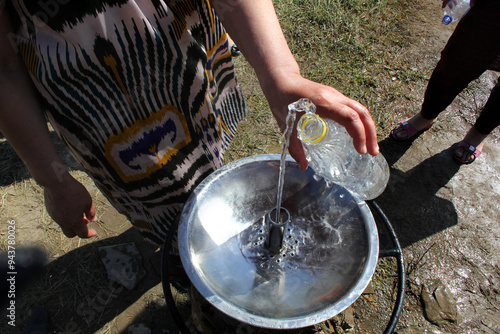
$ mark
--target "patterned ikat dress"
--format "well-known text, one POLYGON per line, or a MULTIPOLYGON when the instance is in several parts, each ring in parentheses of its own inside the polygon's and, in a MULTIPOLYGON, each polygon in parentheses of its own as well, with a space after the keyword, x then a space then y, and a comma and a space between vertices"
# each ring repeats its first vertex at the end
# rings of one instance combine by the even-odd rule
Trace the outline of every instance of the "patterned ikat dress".
POLYGON ((49 120, 75 157, 118 211, 126 215, 150 242, 162 244, 170 225, 175 221, 189 195, 198 183, 223 164, 223 153, 235 133, 238 122, 245 116, 245 104, 236 81, 226 33, 207 0, 14 0, 6 2, 13 15, 17 15, 18 32, 15 41, 36 87, 46 107, 49 120))

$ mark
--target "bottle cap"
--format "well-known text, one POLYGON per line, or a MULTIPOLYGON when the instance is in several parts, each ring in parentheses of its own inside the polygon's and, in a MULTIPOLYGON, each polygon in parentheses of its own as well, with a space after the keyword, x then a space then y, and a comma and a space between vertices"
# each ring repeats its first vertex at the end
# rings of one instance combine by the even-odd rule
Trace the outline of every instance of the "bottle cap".
POLYGON ((442 22, 445 26, 446 25, 450 24, 453 20, 453 18, 449 15, 445 15, 442 20, 442 22))
MULTIPOLYGON (((307 131, 306 127, 308 123, 313 122, 320 122, 319 126, 321 127, 320 134, 316 136, 301 136, 301 138, 304 142, 311 143, 316 143, 320 141, 325 136, 327 129, 327 127, 324 121, 318 116, 310 113, 310 117, 308 117, 303 121, 301 125, 301 129, 303 134, 308 134, 311 130, 307 131)), ((317 130, 318 125, 315 125, 315 126, 317 130)))

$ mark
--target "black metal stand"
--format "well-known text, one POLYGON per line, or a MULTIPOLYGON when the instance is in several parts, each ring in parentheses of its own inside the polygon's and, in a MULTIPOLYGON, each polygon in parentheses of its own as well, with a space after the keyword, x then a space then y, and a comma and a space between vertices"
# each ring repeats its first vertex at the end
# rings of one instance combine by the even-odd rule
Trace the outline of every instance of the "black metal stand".
POLYGON ((162 278, 162 285, 167 305, 172 316, 181 334, 192 334, 190 330, 188 329, 179 312, 175 303, 174 298, 172 294, 170 283, 169 258, 172 252, 172 244, 174 235, 177 231, 178 226, 178 222, 177 222, 171 226, 170 230, 162 250, 162 266, 161 270, 162 278))
POLYGON ((399 241, 393 228, 388 219, 379 206, 372 200, 367 202, 373 210, 383 223, 388 232, 394 247, 393 249, 384 249, 379 251, 379 258, 391 257, 395 257, 397 261, 398 277, 398 290, 396 300, 390 320, 383 334, 391 334, 394 332, 403 308, 406 285, 406 275, 402 250, 399 241))
MULTIPOLYGON (((372 210, 383 223, 388 232, 394 247, 391 249, 383 249, 379 251, 379 258, 392 257, 396 258, 397 262, 398 276, 398 290, 396 299, 392 314, 388 324, 383 334, 392 334, 395 329, 402 311, 404 303, 406 276, 402 250, 399 241, 393 228, 388 219, 379 206, 371 199, 368 203, 372 210)), ((170 284, 169 259, 172 249, 172 242, 174 234, 177 230, 177 226, 172 226, 170 230, 162 251, 162 284, 168 308, 181 334, 192 334, 183 320, 175 304, 174 298, 172 294, 170 284)))

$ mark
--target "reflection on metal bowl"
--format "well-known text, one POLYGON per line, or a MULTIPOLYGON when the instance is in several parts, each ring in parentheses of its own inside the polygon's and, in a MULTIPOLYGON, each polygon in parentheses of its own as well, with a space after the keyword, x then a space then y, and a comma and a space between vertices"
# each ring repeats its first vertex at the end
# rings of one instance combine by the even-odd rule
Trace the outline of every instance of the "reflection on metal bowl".
POLYGON ((378 260, 378 234, 374 219, 367 205, 342 187, 335 185, 327 187, 324 181, 315 178, 312 169, 301 172, 291 157, 287 157, 282 206, 290 215, 285 231, 282 248, 277 252, 270 252, 267 246, 269 226, 266 222, 266 215, 276 207, 276 195, 280 163, 278 155, 259 155, 232 162, 213 173, 198 186, 186 204, 181 217, 178 234, 180 254, 183 265, 194 286, 211 304, 226 314, 242 322, 258 327, 288 329, 310 326, 329 319, 344 310, 358 298, 371 280, 378 260))

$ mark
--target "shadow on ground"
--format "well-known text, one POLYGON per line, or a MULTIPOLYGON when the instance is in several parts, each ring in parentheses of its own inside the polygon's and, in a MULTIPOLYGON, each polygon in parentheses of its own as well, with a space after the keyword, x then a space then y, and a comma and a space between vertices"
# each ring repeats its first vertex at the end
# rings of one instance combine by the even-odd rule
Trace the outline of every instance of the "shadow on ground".
POLYGON ((394 168, 394 164, 404 155, 411 146, 414 141, 397 142, 390 138, 388 138, 379 143, 381 152, 386 158, 391 168, 391 177, 386 190, 376 201, 387 216, 394 228, 400 240, 401 246, 404 248, 453 226, 458 223, 458 217, 453 203, 436 195, 446 185, 459 170, 460 165, 452 160, 453 146, 423 161, 415 167, 405 172, 394 168))
MULTIPOLYGON (((18 296, 16 300, 16 327, 12 328, 5 323, 6 318, 2 316, 2 333, 20 333, 25 326, 30 322, 31 313, 41 307, 48 309, 51 333, 94 333, 108 326, 120 326, 114 322, 118 316, 135 303, 151 289, 161 283, 160 260, 159 252, 144 242, 139 234, 133 227, 119 235, 91 243, 75 249, 63 255, 46 265, 22 291, 18 291, 18 296), (134 290, 128 290, 124 287, 109 280, 99 255, 98 247, 127 243, 132 241, 139 250, 142 256, 142 265, 147 273, 134 290), (41 291, 48 291, 44 295, 41 291)), ((159 312, 163 313, 158 318, 165 322, 163 329, 168 323, 173 324, 165 307, 160 312, 155 305, 146 305, 144 312, 159 312)))

